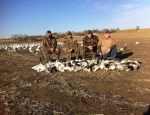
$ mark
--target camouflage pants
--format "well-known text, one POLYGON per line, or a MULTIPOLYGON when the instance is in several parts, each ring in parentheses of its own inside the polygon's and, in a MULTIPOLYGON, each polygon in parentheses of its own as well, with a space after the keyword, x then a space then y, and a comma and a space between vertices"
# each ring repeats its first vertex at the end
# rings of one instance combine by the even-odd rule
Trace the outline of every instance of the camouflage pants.
POLYGON ((83 53, 82 58, 85 59, 86 58, 86 54, 89 53, 93 59, 95 59, 97 54, 97 47, 93 47, 93 50, 91 50, 88 48, 83 48, 83 53))
POLYGON ((39 54, 40 62, 43 63, 47 63, 53 59, 51 58, 56 58, 54 59, 59 60, 60 53, 60 49, 58 48, 56 48, 54 53, 53 53, 50 51, 49 50, 45 52, 41 51, 39 54))
POLYGON ((72 53, 75 53, 76 57, 76 59, 78 59, 80 51, 79 48, 76 48, 71 51, 73 52, 67 52, 66 50, 67 57, 67 61, 70 61, 72 56, 72 53))

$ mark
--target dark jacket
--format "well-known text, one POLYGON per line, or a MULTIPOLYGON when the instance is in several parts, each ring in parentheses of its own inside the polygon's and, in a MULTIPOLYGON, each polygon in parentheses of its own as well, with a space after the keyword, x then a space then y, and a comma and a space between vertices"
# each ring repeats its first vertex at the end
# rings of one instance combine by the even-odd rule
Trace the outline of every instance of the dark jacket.
POLYGON ((87 36, 83 38, 83 47, 86 48, 89 46, 97 47, 98 41, 99 41, 97 36, 96 35, 92 35, 90 39, 88 36, 87 36))
POLYGON ((65 38, 64 43, 64 45, 66 49, 67 50, 72 49, 70 48, 74 49, 78 47, 78 43, 77 40, 74 40, 73 37, 69 39, 67 38, 65 38))
POLYGON ((57 42, 55 38, 56 37, 50 36, 52 37, 47 37, 45 36, 42 40, 42 48, 44 52, 47 52, 48 49, 53 48, 54 48, 54 52, 57 46, 57 42))

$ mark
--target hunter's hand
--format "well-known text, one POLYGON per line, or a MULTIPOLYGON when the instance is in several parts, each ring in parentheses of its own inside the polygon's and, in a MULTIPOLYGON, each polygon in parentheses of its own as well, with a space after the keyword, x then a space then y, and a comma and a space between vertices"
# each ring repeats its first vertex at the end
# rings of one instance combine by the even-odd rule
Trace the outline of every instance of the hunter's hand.
POLYGON ((88 46, 88 47, 91 51, 93 48, 93 46, 88 46))
POLYGON ((49 49, 51 52, 54 52, 54 47, 53 47, 49 49))
POLYGON ((108 54, 110 51, 110 47, 107 51, 108 54))
POLYGON ((68 52, 72 52, 72 49, 69 49, 68 52))
POLYGON ((100 57, 102 54, 102 52, 99 52, 100 57))

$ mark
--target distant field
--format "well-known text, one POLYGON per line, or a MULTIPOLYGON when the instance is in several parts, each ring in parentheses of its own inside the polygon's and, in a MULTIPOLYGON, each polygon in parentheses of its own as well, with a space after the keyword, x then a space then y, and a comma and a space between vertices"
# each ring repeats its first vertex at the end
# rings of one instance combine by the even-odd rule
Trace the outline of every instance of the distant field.
MULTIPOLYGON (((117 39, 124 38, 150 38, 150 28, 146 29, 142 29, 138 30, 133 29, 121 30, 115 33, 112 33, 111 36, 117 39)), ((7 40, 0 40, 0 44, 9 43, 16 43, 14 41, 6 39, 7 40)), ((79 41, 83 41, 81 40, 85 37, 83 36, 74 36, 75 39, 79 41)), ((63 38, 59 38, 59 39, 56 40, 60 42, 63 41, 63 38)), ((98 38, 101 38, 103 34, 100 34, 96 36, 100 37, 98 38)), ((28 42, 30 42, 29 40, 28 42)), ((38 42, 40 42, 39 40, 38 42)))
POLYGON ((131 30, 125 30, 119 31, 115 33, 112 34, 113 37, 118 38, 150 38, 150 29, 145 29, 137 30, 133 29, 131 30))
MULTIPOLYGON (((131 38, 150 38, 150 29, 142 29, 138 30, 132 29, 128 29, 130 30, 122 30, 115 33, 112 33, 111 36, 117 39, 126 38, 126 39, 131 38)), ((74 36, 75 40, 82 41, 84 37, 85 36, 74 36)), ((99 37, 100 39, 103 35, 104 34, 102 34, 96 35, 99 37)), ((64 40, 61 38, 60 39, 56 39, 61 42, 62 41, 64 40)))

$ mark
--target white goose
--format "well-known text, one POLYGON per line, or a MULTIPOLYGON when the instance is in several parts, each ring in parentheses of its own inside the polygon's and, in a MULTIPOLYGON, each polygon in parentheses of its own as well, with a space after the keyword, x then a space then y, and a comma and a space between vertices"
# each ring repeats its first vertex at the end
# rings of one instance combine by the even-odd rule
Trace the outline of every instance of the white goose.
POLYGON ((135 42, 136 45, 140 44, 138 43, 140 42, 135 42))
POLYGON ((82 60, 78 61, 72 60, 68 62, 60 62, 57 60, 54 62, 50 62, 44 65, 43 64, 39 64, 31 68, 37 71, 37 72, 46 71, 44 70, 51 72, 51 70, 54 70, 55 73, 56 70, 61 72, 70 71, 70 72, 72 71, 76 72, 82 70, 89 72, 93 71, 94 72, 98 70, 113 70, 118 69, 116 70, 121 71, 125 69, 127 71, 136 70, 140 68, 141 66, 139 62, 138 61, 126 60, 117 61, 111 60, 102 60, 100 64, 96 63, 96 61, 92 60, 82 60))

